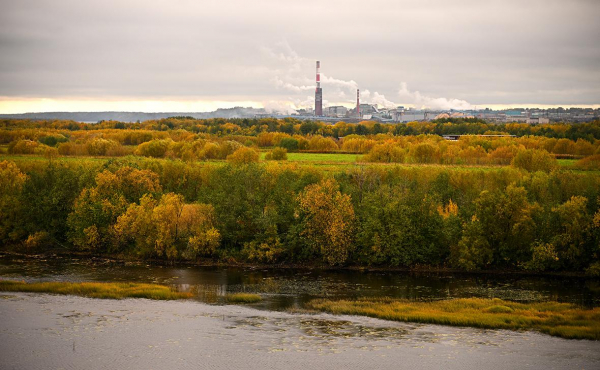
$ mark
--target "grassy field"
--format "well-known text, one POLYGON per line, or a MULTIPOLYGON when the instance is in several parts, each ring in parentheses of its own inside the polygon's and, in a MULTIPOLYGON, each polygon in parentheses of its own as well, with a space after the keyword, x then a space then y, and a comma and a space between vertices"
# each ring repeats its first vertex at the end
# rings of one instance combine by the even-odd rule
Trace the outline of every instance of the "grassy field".
MULTIPOLYGON (((338 162, 353 163, 363 155, 359 154, 336 153, 292 153, 287 153, 288 162, 338 162)), ((264 159, 266 152, 261 152, 261 160, 265 160, 264 159)))
POLYGON ((578 160, 576 159, 557 159, 558 164, 562 167, 565 168, 569 168, 573 166, 578 160))
POLYGON ((51 293, 65 295, 73 295, 93 298, 112 299, 135 298, 143 298, 159 300, 171 300, 191 298, 192 293, 177 292, 166 286, 154 284, 124 283, 87 282, 81 283, 57 282, 28 283, 20 281, 14 281, 0 280, 0 291, 17 292, 51 293))
MULTIPOLYGON (((434 167, 440 167, 459 170, 489 170, 494 171, 508 166, 501 165, 473 164, 428 164, 406 163, 377 163, 361 162, 362 154, 334 153, 288 153, 288 161, 273 161, 281 163, 292 163, 296 164, 300 167, 308 167, 315 168, 328 173, 337 173, 357 167, 372 166, 384 166, 421 167, 425 166, 434 167)), ((53 160, 63 162, 99 164, 118 157, 67 156, 62 156, 53 160)), ((39 162, 46 162, 49 160, 42 156, 36 155, 22 155, 0 154, 0 161, 4 160, 8 160, 24 164, 39 162)), ((573 171, 574 173, 587 172, 600 173, 600 171, 575 169, 573 166, 577 160, 569 159, 559 159, 558 162, 562 169, 573 171)), ((227 162, 224 160, 212 160, 208 161, 199 161, 203 165, 222 165, 227 162)), ((265 163, 270 161, 264 161, 265 152, 260 152, 261 161, 265 163)), ((156 160, 169 161, 172 159, 158 159, 156 160)))
POLYGON ((468 298, 426 302, 414 302, 384 298, 382 299, 336 300, 319 299, 309 302, 306 308, 329 313, 368 316, 388 320, 493 329, 526 330, 534 330, 554 336, 566 338, 600 340, 600 308, 588 309, 579 308, 571 304, 552 302, 531 303, 527 304, 494 299, 468 298))

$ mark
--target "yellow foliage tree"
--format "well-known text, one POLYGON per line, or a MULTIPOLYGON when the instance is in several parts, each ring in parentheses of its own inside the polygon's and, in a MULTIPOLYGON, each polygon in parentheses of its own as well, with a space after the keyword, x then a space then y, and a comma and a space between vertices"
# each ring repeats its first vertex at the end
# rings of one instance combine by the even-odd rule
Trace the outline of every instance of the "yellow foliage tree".
POLYGON ((171 259, 182 257, 190 259, 200 255, 208 256, 213 254, 220 243, 220 234, 214 226, 215 222, 214 209, 211 205, 203 204, 185 204, 182 195, 171 193, 166 193, 157 202, 151 195, 145 195, 141 200, 139 205, 134 203, 130 205, 125 213, 118 218, 112 229, 113 239, 116 244, 134 243, 136 252, 141 255, 150 255, 165 256, 171 259))
POLYGON ((19 197, 28 176, 22 173, 15 163, 8 161, 2 161, 0 164, 0 241, 7 241, 10 239, 16 239, 17 235, 11 235, 13 226, 19 223, 18 214, 18 210, 20 206, 19 197))
POLYGON ((339 186, 334 179, 326 179, 317 184, 307 186, 298 198, 300 210, 305 217, 302 234, 309 242, 313 248, 318 248, 325 261, 331 265, 343 264, 346 260, 350 251, 354 227, 355 216, 350 196, 339 191, 339 186))

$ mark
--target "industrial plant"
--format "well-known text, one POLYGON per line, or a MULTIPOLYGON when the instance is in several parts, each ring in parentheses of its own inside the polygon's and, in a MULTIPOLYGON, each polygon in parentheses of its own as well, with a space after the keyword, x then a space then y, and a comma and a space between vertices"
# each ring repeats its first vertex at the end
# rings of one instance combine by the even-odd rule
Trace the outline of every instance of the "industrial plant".
POLYGON ((487 108, 480 110, 475 109, 467 110, 428 110, 409 108, 402 106, 394 108, 381 108, 376 104, 366 104, 360 102, 360 89, 356 90, 356 104, 354 108, 349 108, 339 105, 335 106, 323 107, 323 90, 321 86, 320 61, 316 61, 316 84, 314 110, 302 109, 298 110, 296 114, 292 115, 300 119, 315 119, 334 122, 342 120, 350 122, 368 120, 383 122, 397 122, 428 121, 436 119, 461 118, 476 118, 494 122, 517 122, 534 124, 555 121, 586 122, 600 118, 600 110, 589 108, 571 108, 567 109, 561 108, 551 109, 527 108, 514 108, 506 110, 494 110, 487 108))

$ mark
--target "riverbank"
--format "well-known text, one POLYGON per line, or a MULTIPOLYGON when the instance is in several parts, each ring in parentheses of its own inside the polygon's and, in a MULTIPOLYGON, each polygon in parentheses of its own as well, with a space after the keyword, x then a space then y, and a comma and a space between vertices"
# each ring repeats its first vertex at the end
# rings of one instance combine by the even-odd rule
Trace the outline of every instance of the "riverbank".
POLYGON ((69 258, 88 261, 92 263, 104 264, 109 263, 128 265, 132 264, 177 267, 229 267, 253 269, 310 270, 337 271, 387 272, 416 273, 439 273, 473 275, 500 275, 566 277, 600 279, 600 277, 589 276, 585 272, 579 271, 529 271, 509 269, 496 269, 471 271, 443 266, 420 265, 411 267, 373 266, 361 266, 355 265, 333 266, 318 262, 313 264, 307 263, 300 264, 296 263, 278 263, 268 264, 241 262, 236 260, 220 261, 208 259, 196 261, 149 259, 138 259, 131 256, 115 255, 102 255, 61 250, 55 250, 51 252, 30 254, 8 251, 0 251, 0 258, 16 258, 43 259, 69 258))
POLYGON ((241 369, 274 369, 319 368, 352 370, 369 368, 392 369, 442 368, 451 370, 456 369, 591 369, 600 367, 600 341, 566 340, 536 333, 449 327, 445 326, 401 323, 356 316, 335 316, 327 314, 291 314, 283 312, 257 310, 248 307, 208 305, 192 301, 151 301, 143 299, 103 300, 57 295, 22 293, 0 293, 0 310, 4 318, 0 322, 0 351, 3 355, 0 367, 32 370, 53 368, 106 369, 125 368, 134 370, 175 368, 180 369, 214 368, 241 369))
POLYGON ((178 292, 167 286, 155 284, 127 283, 122 283, 106 282, 102 283, 96 282, 82 282, 78 283, 64 282, 50 282, 28 283, 22 281, 0 280, 0 291, 9 292, 19 292, 48 293, 64 295, 72 295, 91 298, 112 299, 137 298, 144 298, 156 300, 171 300, 192 298, 193 295, 189 292, 178 292))

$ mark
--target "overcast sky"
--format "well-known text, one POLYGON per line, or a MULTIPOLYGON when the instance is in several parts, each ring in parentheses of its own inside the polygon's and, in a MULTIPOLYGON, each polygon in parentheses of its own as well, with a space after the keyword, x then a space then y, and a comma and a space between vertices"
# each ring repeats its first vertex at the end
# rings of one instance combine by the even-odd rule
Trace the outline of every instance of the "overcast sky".
POLYGON ((314 99, 315 60, 321 60, 325 105, 354 104, 356 88, 360 88, 364 102, 434 108, 454 108, 515 106, 574 105, 597 106, 600 102, 600 0, 594 0, 372 0, 368 1, 202 0, 85 0, 0 0, 0 112, 108 110, 179 111, 202 111, 238 105, 274 108, 312 106, 314 99))

